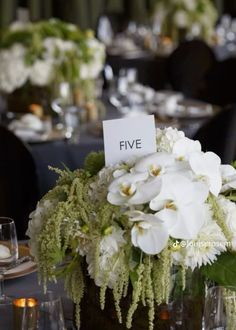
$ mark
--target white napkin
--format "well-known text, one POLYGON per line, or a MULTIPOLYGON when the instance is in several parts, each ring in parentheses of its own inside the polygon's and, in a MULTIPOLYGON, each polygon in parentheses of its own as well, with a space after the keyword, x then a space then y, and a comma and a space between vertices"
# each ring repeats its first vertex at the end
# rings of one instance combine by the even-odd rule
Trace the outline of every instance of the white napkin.
POLYGON ((43 129, 43 122, 36 116, 32 114, 25 114, 18 120, 14 120, 10 123, 9 128, 14 131, 18 129, 29 129, 35 131, 42 131, 43 129))
POLYGON ((6 246, 1 244, 0 245, 0 259, 6 259, 10 257, 11 257, 10 249, 6 246))

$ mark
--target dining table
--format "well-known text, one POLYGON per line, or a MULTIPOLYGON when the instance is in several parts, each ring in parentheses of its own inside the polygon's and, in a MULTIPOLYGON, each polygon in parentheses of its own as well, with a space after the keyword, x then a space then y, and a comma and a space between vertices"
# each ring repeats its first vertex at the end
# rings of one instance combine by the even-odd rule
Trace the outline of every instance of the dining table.
MULTIPOLYGON (((72 170, 83 166, 83 163, 88 153, 92 151, 99 151, 104 149, 103 143, 102 124, 103 119, 108 120, 124 118, 124 115, 117 109, 109 105, 106 116, 98 121, 81 125, 77 141, 70 141, 70 139, 62 139, 47 141, 41 141, 28 143, 28 147, 32 154, 35 161, 40 187, 40 195, 42 196, 50 189, 54 186, 58 175, 53 171, 48 168, 48 166, 54 167, 62 169, 66 167, 72 170)), ((37 268, 32 271, 26 272, 13 278, 6 278, 5 283, 5 291, 6 295, 16 297, 24 297, 28 294, 43 290, 43 286, 39 282, 37 268)), ((192 137, 198 128, 206 120, 210 117, 189 118, 187 117, 177 118, 168 118, 164 121, 157 117, 155 117, 157 127, 163 128, 171 125, 183 130, 188 137, 192 137)), ((48 283, 48 289, 56 292, 62 299, 64 313, 67 329, 74 329, 74 304, 67 296, 64 287, 63 280, 58 280, 57 283, 48 283)))
MULTIPOLYGON (((102 124, 103 120, 110 120, 130 117, 138 115, 154 114, 156 127, 162 128, 171 126, 184 131, 187 137, 192 138, 197 130, 204 122, 211 117, 205 115, 203 110, 203 116, 190 116, 186 115, 182 116, 175 116, 175 111, 170 115, 159 116, 155 109, 148 112, 143 111, 137 113, 131 109, 124 114, 123 110, 111 103, 111 99, 113 95, 111 91, 110 94, 106 92, 102 99, 105 110, 102 116, 96 120, 80 123, 78 134, 74 140, 67 138, 63 134, 55 138, 24 140, 33 157, 35 164, 38 178, 39 194, 39 198, 45 195, 55 185, 58 175, 52 168, 64 169, 67 168, 73 171, 78 168, 82 168, 87 155, 91 152, 104 151, 104 146, 102 124)), ((160 90, 157 92, 166 96, 169 100, 171 91, 160 90)), ((198 106, 198 103, 194 105, 195 111, 198 106)), ((190 104, 197 102, 190 100, 190 104)), ((200 107, 205 104, 200 102, 200 107)))
MULTIPOLYGON (((97 121, 84 124, 80 126, 80 131, 76 141, 72 141, 64 138, 56 140, 36 141, 28 143, 29 148, 35 161, 39 184, 39 195, 41 197, 51 189, 54 185, 59 175, 51 168, 56 168, 63 169, 68 168, 73 171, 78 168, 82 168, 87 155, 92 151, 96 152, 104 150, 104 146, 102 126, 102 120, 108 120, 119 119, 138 115, 131 111, 129 114, 124 115, 121 111, 110 104, 106 103, 107 109, 105 117, 97 121)), ((190 117, 186 116, 178 118, 172 117, 160 118, 154 114, 155 118, 156 127, 162 128, 172 126, 184 131, 187 137, 192 138, 197 130, 205 121, 209 119, 209 116, 204 117, 190 117)), ((143 116, 145 113, 141 113, 143 116)))
MULTIPOLYGON (((11 271, 11 275, 5 276, 4 285, 4 292, 6 296, 13 298, 23 298, 31 296, 34 297, 34 293, 43 292, 44 288, 41 282, 40 285, 36 262, 27 262, 23 268, 23 271, 17 271, 18 268, 16 268, 11 271)), ((64 289, 64 284, 63 279, 58 279, 57 282, 48 282, 47 286, 47 290, 53 292, 61 298, 64 317, 65 321, 66 329, 71 330, 76 329, 74 323, 74 305, 71 299, 69 299, 64 289)), ((3 328, 4 320, 1 321, 4 317, 2 314, 1 305, 0 306, 0 330, 16 330, 13 328, 3 328)), ((19 246, 27 247, 27 241, 20 241, 19 246)), ((9 308, 9 314, 12 314, 11 305, 9 308)))

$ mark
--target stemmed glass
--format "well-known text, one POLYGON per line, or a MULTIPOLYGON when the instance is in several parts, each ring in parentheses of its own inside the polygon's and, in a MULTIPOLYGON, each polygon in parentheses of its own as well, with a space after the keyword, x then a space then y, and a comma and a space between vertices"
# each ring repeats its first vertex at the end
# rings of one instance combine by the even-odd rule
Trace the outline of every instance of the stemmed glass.
POLYGON ((204 320, 205 330, 232 330, 236 329, 236 287, 231 287, 227 286, 225 287, 217 286, 213 286, 207 290, 205 302, 204 316, 204 320))
POLYGON ((6 301, 11 299, 4 295, 4 273, 9 269, 14 266, 15 263, 18 258, 18 245, 15 225, 14 221, 10 218, 6 217, 0 217, 0 304, 2 303, 6 303, 6 301))

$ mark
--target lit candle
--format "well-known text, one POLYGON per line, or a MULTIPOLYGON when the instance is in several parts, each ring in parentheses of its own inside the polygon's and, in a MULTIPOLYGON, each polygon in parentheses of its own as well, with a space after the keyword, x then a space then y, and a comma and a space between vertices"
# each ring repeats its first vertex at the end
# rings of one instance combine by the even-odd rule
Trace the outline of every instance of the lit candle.
POLYGON ((35 330, 37 326, 38 305, 38 301, 36 299, 32 298, 18 298, 13 300, 14 321, 14 329, 17 330, 25 329, 30 330, 35 330))

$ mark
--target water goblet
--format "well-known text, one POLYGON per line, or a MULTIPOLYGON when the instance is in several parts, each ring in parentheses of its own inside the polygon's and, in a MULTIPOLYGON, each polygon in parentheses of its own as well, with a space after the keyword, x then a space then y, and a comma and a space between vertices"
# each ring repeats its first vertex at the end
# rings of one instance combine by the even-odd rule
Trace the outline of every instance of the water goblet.
POLYGON ((0 217, 0 305, 2 301, 5 305, 6 301, 6 300, 11 299, 4 295, 4 273, 9 269, 14 266, 15 263, 18 258, 18 246, 16 230, 14 221, 10 218, 6 217, 0 217))
POLYGON ((204 316, 204 322, 205 330, 232 330, 236 329, 236 287, 229 287, 213 286, 207 290, 205 301, 204 316))

